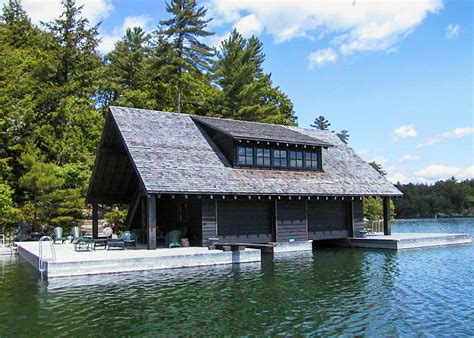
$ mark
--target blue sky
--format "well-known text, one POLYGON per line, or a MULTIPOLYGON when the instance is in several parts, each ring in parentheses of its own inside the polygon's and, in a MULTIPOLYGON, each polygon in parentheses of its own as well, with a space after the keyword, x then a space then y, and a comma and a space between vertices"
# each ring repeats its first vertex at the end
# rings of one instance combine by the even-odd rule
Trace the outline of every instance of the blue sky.
MULTIPOLYGON (((217 34, 206 42, 215 46, 235 27, 246 36, 257 35, 263 41, 266 58, 264 70, 271 73, 274 84, 280 86, 293 102, 300 126, 308 127, 317 116, 324 115, 331 123, 331 129, 337 131, 348 129, 350 135, 349 144, 367 161, 375 160, 383 165, 392 181, 429 182, 454 176, 465 179, 474 177, 473 38, 474 2, 470 0, 324 0, 320 1, 300 0, 209 0, 200 2, 209 8, 209 15, 215 17, 210 28, 217 34)), ((85 15, 94 22, 101 20, 102 52, 109 51, 127 27, 138 25, 152 31, 160 19, 168 18, 163 0, 82 0, 85 15)), ((24 5, 35 22, 48 20, 60 11, 58 0, 42 1, 24 0, 24 5)))

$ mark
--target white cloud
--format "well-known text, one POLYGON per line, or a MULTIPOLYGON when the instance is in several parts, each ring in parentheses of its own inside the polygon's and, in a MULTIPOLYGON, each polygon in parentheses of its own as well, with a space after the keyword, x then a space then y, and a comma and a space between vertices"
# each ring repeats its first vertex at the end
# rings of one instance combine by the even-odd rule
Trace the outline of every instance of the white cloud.
POLYGON ((399 172, 395 172, 394 174, 388 174, 386 178, 391 182, 395 184, 398 183, 405 184, 409 182, 409 180, 406 176, 399 172))
POLYGON ((416 137, 417 133, 415 128, 414 125, 404 125, 398 128, 393 131, 394 134, 396 139, 403 138, 412 137, 416 137))
POLYGON ((324 64, 325 63, 332 62, 336 61, 337 57, 337 55, 332 48, 325 48, 327 49, 322 49, 312 53, 308 56, 309 68, 313 70, 314 69, 324 64))
POLYGON ((416 161, 420 160, 420 156, 419 155, 411 154, 406 154, 398 161, 401 162, 416 161))
MULTIPOLYGON (((63 9, 60 0, 23 0, 21 4, 31 18, 33 23, 38 24, 41 22, 48 22, 59 17, 63 9)), ((113 9, 112 0, 77 0, 77 5, 84 5, 82 13, 93 24, 97 23, 108 16, 113 9)), ((0 0, 0 5, 6 4, 9 0, 0 0)))
POLYGON ((470 135, 474 133, 474 128, 472 127, 464 127, 462 128, 457 128, 451 131, 445 132, 437 135, 425 142, 417 145, 418 148, 429 146, 439 143, 444 140, 448 139, 459 138, 470 135))
POLYGON ((318 37, 322 34, 332 34, 334 43, 343 54, 364 51, 390 51, 396 43, 413 31, 424 19, 430 13, 435 13, 442 8, 442 0, 414 0, 408 1, 386 0, 382 1, 370 0, 357 0, 354 6, 353 0, 321 0, 317 1, 301 0, 242 0, 238 1, 218 0, 208 0, 209 16, 215 18, 214 25, 230 24, 234 25, 245 16, 253 15, 255 21, 260 23, 265 31, 272 35, 277 43, 301 37, 318 37))
POLYGON ((449 178, 453 176, 459 179, 463 179, 474 178, 474 165, 464 168, 454 167, 435 164, 422 168, 415 172, 415 176, 430 181, 445 179, 449 178))
POLYGON ((234 27, 246 38, 250 37, 254 35, 258 36, 262 31, 263 29, 263 24, 260 22, 255 14, 251 14, 242 18, 236 23, 234 27))
POLYGON ((446 27, 445 38, 447 39, 451 39, 456 38, 459 36, 460 32, 460 25, 458 24, 450 24, 446 27))
POLYGON ((111 34, 102 34, 101 41, 98 48, 101 53, 106 53, 113 50, 115 44, 125 33, 128 28, 141 27, 144 31, 151 30, 150 23, 152 22, 152 18, 147 15, 143 15, 139 16, 131 16, 125 17, 121 25, 114 28, 111 34))

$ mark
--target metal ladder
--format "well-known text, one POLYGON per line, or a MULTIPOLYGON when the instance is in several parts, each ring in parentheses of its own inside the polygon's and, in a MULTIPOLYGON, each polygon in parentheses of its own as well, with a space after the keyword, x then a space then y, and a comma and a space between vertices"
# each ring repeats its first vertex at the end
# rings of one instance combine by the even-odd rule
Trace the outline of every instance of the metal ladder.
POLYGON ((54 245, 54 240, 49 236, 42 236, 39 240, 39 253, 38 268, 41 273, 42 273, 47 270, 46 269, 46 259, 43 259, 43 245, 42 245, 44 241, 48 241, 50 243, 51 255, 51 260, 54 261, 56 260, 56 255, 54 245))

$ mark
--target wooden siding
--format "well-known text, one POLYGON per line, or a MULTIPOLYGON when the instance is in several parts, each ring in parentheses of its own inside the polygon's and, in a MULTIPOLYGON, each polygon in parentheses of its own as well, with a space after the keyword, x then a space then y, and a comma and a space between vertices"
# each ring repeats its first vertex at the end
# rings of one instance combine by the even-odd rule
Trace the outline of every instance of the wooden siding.
POLYGON ((276 206, 276 240, 279 242, 286 242, 290 239, 294 239, 296 241, 303 241, 308 240, 306 210, 306 201, 277 201, 276 206))
POLYGON ((272 204, 268 201, 230 201, 222 200, 217 202, 217 227, 219 236, 266 235, 264 236, 271 235, 272 231, 272 204))
POLYGON ((202 213, 202 245, 207 247, 208 242, 208 238, 215 238, 217 235, 217 230, 216 207, 216 200, 207 200, 203 199, 201 202, 202 210, 201 215, 202 213))
POLYGON ((230 163, 234 164, 235 152, 236 154, 234 142, 233 138, 227 135, 200 123, 198 127, 202 128, 205 132, 212 140, 226 158, 230 163))
POLYGON ((350 202, 342 201, 308 201, 308 232, 332 231, 337 230, 337 231, 348 230, 348 209, 350 202))

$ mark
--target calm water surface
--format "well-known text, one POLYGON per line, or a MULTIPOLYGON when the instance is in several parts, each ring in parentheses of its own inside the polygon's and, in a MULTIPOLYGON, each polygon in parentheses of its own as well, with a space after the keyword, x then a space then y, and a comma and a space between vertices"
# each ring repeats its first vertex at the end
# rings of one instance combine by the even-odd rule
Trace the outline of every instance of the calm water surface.
MULTIPOLYGON (((424 336, 474 336, 474 245, 395 252, 358 249, 319 249, 313 255, 309 254, 265 260, 261 264, 248 264, 237 267, 214 267, 132 274, 110 275, 69 279, 58 279, 48 283, 40 281, 27 264, 15 258, 0 256, 0 336, 100 336, 173 335, 286 335, 313 334, 317 335, 424 336)), ((464 232, 474 237, 474 219, 457 219, 453 220, 432 220, 398 221, 394 227, 394 232, 464 232)))

